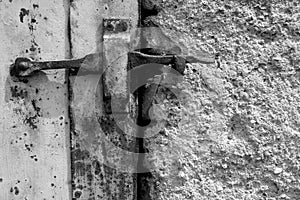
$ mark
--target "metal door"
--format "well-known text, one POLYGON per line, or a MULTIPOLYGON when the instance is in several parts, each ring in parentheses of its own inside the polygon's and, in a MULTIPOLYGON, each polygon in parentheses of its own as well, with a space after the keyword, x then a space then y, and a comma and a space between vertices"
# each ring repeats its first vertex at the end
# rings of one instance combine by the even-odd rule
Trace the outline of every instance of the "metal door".
MULTIPOLYGON (((107 59, 111 59, 119 53, 128 53, 127 39, 110 36, 103 42, 103 22, 105 18, 130 20, 130 27, 136 27, 138 22, 138 1, 132 1, 81 1, 33 1, 0 1, 0 8, 1 25, 0 32, 2 41, 0 47, 1 55, 1 91, 1 98, 0 105, 2 110, 1 129, 0 135, 2 144, 0 151, 1 164, 0 169, 0 199, 63 199, 135 199, 135 175, 131 173, 119 173, 114 169, 105 166, 99 159, 104 156, 103 143, 97 136, 102 130, 97 129, 100 120, 94 117, 95 113, 103 114, 102 106, 103 102, 101 94, 102 84, 99 80, 99 74, 94 75, 72 76, 68 70, 49 70, 45 72, 39 72, 33 76, 20 78, 10 76, 9 71, 10 65, 16 57, 28 57, 35 61, 44 60, 58 60, 83 57, 89 53, 103 52, 103 48, 110 49, 105 55, 107 59)), ((126 72, 127 62, 126 58, 119 65, 120 69, 126 72)), ((111 89, 118 93, 117 89, 111 83, 111 89)), ((113 137, 119 136, 111 130, 113 137)), ((96 65, 87 61, 86 65, 96 65)), ((135 149, 135 143, 131 143, 131 147, 135 149)), ((120 78, 122 73, 115 77, 120 78)))

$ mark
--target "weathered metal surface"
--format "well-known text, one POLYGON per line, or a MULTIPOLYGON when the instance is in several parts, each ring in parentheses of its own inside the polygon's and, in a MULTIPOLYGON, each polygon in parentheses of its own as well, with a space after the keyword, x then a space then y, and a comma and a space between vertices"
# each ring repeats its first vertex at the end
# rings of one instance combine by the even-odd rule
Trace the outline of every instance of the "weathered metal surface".
MULTIPOLYGON (((134 143, 124 140, 125 136, 120 134, 120 130, 111 115, 109 115, 108 108, 103 106, 106 100, 103 96, 103 87, 101 79, 101 72, 93 75, 71 77, 71 84, 73 92, 71 109, 73 118, 72 137, 72 162, 73 198, 85 200, 88 199, 135 199, 135 182, 133 174, 121 172, 112 167, 105 165, 104 161, 108 159, 115 159, 118 165, 118 152, 111 149, 104 143, 107 141, 119 148, 129 150, 134 143)), ((111 63, 111 72, 105 72, 114 79, 118 79, 122 82, 111 82, 110 86, 114 94, 127 95, 126 87, 117 87, 119 83, 126 83, 126 75, 127 63, 126 54, 117 64, 110 61, 116 60, 121 55, 128 52, 129 48, 128 41, 119 38, 119 34, 124 35, 124 31, 132 30, 127 28, 136 27, 138 19, 138 5, 137 1, 100 1, 94 0, 87 3, 83 0, 72 1, 71 8, 71 23, 72 53, 74 58, 79 58, 84 56, 89 53, 99 53, 105 57, 100 57, 98 62, 92 63, 87 62, 86 65, 96 65, 103 70, 105 63, 99 62, 105 58, 106 63, 111 63), (115 39, 105 40, 103 33, 104 19, 129 19, 132 24, 125 29, 123 25, 115 25, 117 21, 107 20, 112 26, 105 32, 115 39), (114 73, 114 68, 120 68, 122 71, 114 73), (103 49, 105 49, 105 56, 103 50, 103 49)))
POLYGON ((14 59, 19 56, 28 57, 36 61, 41 60, 49 60, 64 59, 68 48, 65 41, 66 36, 66 10, 67 4, 63 1, 37 1, 25 0, 23 1, 0 1, 0 36, 1 40, 0 51, 0 107, 1 111, 0 120, 0 139, 1 143, 0 150, 0 199, 5 200, 34 200, 51 199, 66 200, 70 199, 69 187, 68 152, 68 132, 67 91, 64 71, 53 70, 46 73, 40 73, 34 77, 18 79, 10 76, 9 68, 14 59))
POLYGON ((130 33, 131 28, 131 24, 129 19, 109 19, 105 18, 103 22, 103 26, 106 34, 111 34, 126 33, 130 33))
POLYGON ((128 170, 128 173, 121 171, 123 165, 131 161, 137 163, 135 157, 126 157, 122 152, 124 151, 135 152, 136 142, 134 137, 136 132, 135 128, 129 125, 134 123, 130 117, 130 95, 129 93, 127 71, 129 45, 130 41, 130 36, 127 32, 119 33, 115 33, 119 35, 117 36, 108 31, 104 30, 104 40, 103 44, 104 52, 107 68, 103 74, 104 114, 99 119, 100 124, 106 136, 111 144, 113 144, 113 148, 107 150, 107 159, 112 165, 113 170, 106 175, 114 182, 110 187, 115 188, 116 194, 112 194, 111 198, 118 198, 117 194, 122 194, 124 199, 135 199, 136 181, 135 174, 133 174, 134 170, 128 170), (120 189, 124 187, 130 189, 126 191, 120 191, 120 189))

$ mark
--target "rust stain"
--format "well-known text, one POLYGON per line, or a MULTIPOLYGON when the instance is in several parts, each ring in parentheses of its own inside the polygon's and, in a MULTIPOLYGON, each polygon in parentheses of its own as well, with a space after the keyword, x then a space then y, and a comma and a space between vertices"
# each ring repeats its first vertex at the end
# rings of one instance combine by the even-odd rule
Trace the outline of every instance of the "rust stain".
POLYGON ((19 98, 24 99, 28 97, 28 93, 27 91, 23 89, 19 89, 17 85, 15 86, 14 86, 10 88, 11 90, 11 97, 14 98, 19 98))
POLYGON ((33 8, 35 9, 39 8, 39 5, 37 4, 33 4, 33 8))
POLYGON ((23 117, 23 123, 28 125, 31 129, 36 129, 38 128, 36 124, 39 122, 38 118, 41 117, 41 108, 37 106, 37 101, 34 99, 30 100, 30 98, 26 89, 21 87, 17 85, 13 85, 15 86, 10 86, 10 101, 18 103, 19 106, 18 106, 12 109, 16 114, 24 116, 23 117), (23 99, 22 103, 19 101, 23 99))
POLYGON ((130 21, 125 19, 104 19, 104 25, 105 31, 110 32, 108 33, 112 33, 127 32, 125 31, 129 30, 130 25, 130 21))
POLYGON ((26 8, 21 8, 19 16, 20 18, 20 22, 23 23, 24 22, 24 18, 27 14, 28 17, 29 13, 29 10, 25 9, 26 8))

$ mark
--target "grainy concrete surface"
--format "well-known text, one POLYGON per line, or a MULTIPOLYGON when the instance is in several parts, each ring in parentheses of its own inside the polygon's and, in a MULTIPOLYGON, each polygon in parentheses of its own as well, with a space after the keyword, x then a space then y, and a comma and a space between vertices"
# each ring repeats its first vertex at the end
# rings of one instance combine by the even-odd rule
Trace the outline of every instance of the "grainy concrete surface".
POLYGON ((205 0, 160 0, 157 5, 161 6, 162 10, 156 17, 152 17, 153 21, 161 26, 166 33, 185 48, 189 49, 191 53, 196 52, 199 48, 217 54, 218 58, 215 65, 189 65, 185 75, 185 80, 181 85, 183 95, 176 99, 171 93, 161 92, 164 98, 168 98, 161 107, 169 114, 165 117, 167 127, 155 139, 149 140, 148 148, 156 160, 158 170, 153 175, 152 181, 154 186, 152 193, 153 199, 168 199, 177 200, 181 199, 226 200, 240 199, 251 200, 300 199, 300 101, 300 73, 299 69, 300 65, 300 2, 296 0, 285 1, 205 0))

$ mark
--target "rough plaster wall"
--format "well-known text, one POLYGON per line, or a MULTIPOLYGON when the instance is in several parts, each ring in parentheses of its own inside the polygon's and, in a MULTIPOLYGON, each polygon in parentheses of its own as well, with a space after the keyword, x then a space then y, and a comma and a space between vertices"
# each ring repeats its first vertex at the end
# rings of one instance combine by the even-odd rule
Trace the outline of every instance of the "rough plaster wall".
POLYGON ((64 59, 67 53, 68 46, 65 40, 67 15, 65 8, 69 6, 62 0, 45 1, 17 0, 2 0, 0 4, 0 97, 0 169, 0 200, 40 200, 51 199, 68 200, 69 196, 68 141, 68 136, 67 89, 64 70, 57 70, 39 73, 32 77, 20 79, 10 76, 9 69, 16 57, 29 57, 35 60, 47 60, 64 59))
POLYGON ((300 2, 296 0, 284 1, 278 1, 214 0, 210 1, 200 0, 162 0, 157 3, 162 7, 162 11, 153 20, 162 27, 168 35, 189 49, 191 53, 200 48, 217 54, 217 61, 215 65, 202 65, 198 64, 188 65, 185 76, 185 82, 181 83, 182 95, 176 98, 162 88, 160 94, 162 99, 166 98, 169 100, 160 102, 161 106, 169 114, 166 118, 166 128, 155 137, 148 141, 148 149, 155 156, 157 169, 153 174, 152 183, 152 199, 211 199, 245 199, 249 200, 268 199, 300 199, 300 114, 300 80, 299 63, 300 53, 300 2))

